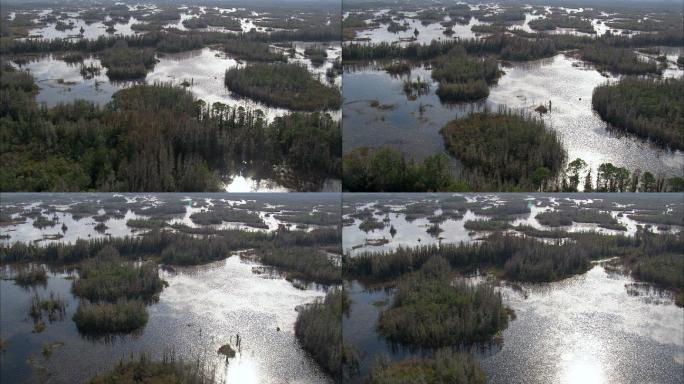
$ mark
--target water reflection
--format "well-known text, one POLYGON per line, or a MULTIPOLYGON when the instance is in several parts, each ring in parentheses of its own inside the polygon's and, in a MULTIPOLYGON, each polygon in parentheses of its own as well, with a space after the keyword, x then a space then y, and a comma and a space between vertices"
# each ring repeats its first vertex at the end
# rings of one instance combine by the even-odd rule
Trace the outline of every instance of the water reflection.
MULTIPOLYGON (((681 358, 684 353, 684 310, 675 306, 671 296, 653 292, 635 296, 628 294, 625 286, 635 282, 630 277, 608 272, 599 264, 587 273, 554 283, 544 284, 526 284, 511 286, 504 284, 500 287, 505 305, 513 308, 517 317, 502 334, 503 342, 501 348, 490 348, 474 352, 491 383, 663 383, 681 382, 684 378, 684 363, 681 358)), ((375 303, 391 300, 391 291, 363 289, 357 282, 345 284, 352 299, 350 315, 342 318, 345 341, 357 347, 361 353, 361 377, 368 372, 377 354, 387 354, 395 361, 412 354, 407 350, 393 348, 376 333, 375 324, 382 307, 375 303)), ((360 377, 354 377, 349 382, 361 382, 360 377)))
MULTIPOLYGON (((470 113, 481 111, 485 107, 495 111, 502 106, 532 113, 539 104, 552 102, 551 112, 542 117, 548 126, 558 132, 570 159, 583 158, 594 170, 599 164, 609 162, 617 166, 671 176, 680 176, 684 169, 684 153, 660 148, 635 136, 607 130, 606 125, 591 107, 592 92, 595 87, 608 81, 616 81, 615 77, 606 78, 592 68, 586 68, 577 60, 560 54, 552 58, 513 64, 492 89, 486 103, 442 104, 436 94, 437 84, 432 82, 429 94, 411 100, 403 94, 403 78, 390 75, 379 67, 345 68, 344 79, 344 128, 343 143, 345 154, 357 147, 390 145, 418 160, 437 153, 445 153, 443 140, 439 131, 447 122, 470 113), (370 105, 371 99, 393 107, 381 110, 370 105)), ((412 70, 411 78, 430 79, 430 69, 425 67, 412 70)), ((458 169, 458 162, 454 157, 451 168, 458 169)))
POLYGON ((552 103, 552 111, 542 117, 547 125, 558 132, 568 153, 568 159, 583 158, 594 170, 599 164, 608 162, 632 170, 639 169, 672 176, 680 176, 684 168, 684 152, 665 150, 632 135, 618 134, 607 130, 606 125, 592 109, 591 104, 592 91, 595 87, 608 81, 614 81, 618 78, 606 78, 592 68, 583 68, 580 62, 561 54, 552 58, 526 63, 514 64, 492 89, 488 101, 494 105, 504 105, 511 108, 518 108, 531 112, 541 103, 552 103))
POLYGON ((80 382, 98 373, 112 368, 120 359, 146 352, 159 359, 164 351, 174 351, 178 357, 191 362, 200 355, 214 371, 218 382, 233 383, 281 383, 283 379, 300 383, 327 383, 331 381, 301 348, 295 338, 293 329, 297 314, 295 308, 324 295, 324 291, 314 289, 297 289, 284 279, 271 275, 265 277, 252 273, 252 268, 257 265, 234 256, 226 260, 199 267, 178 268, 171 272, 160 272, 169 285, 162 293, 158 303, 148 307, 150 317, 147 325, 139 336, 118 338, 107 342, 87 339, 80 336, 71 319, 79 303, 70 293, 71 280, 62 274, 51 273, 46 288, 35 288, 42 296, 54 291, 67 299, 67 312, 64 321, 49 324, 43 333, 31 334, 32 323, 26 316, 31 293, 18 287, 12 281, 0 280, 1 339, 7 344, 2 356, 1 382, 44 382, 65 383, 80 382), (228 362, 215 351, 238 333, 242 338, 242 352, 228 362), (42 356, 42 343, 60 341, 65 345, 55 349, 49 357, 42 356))

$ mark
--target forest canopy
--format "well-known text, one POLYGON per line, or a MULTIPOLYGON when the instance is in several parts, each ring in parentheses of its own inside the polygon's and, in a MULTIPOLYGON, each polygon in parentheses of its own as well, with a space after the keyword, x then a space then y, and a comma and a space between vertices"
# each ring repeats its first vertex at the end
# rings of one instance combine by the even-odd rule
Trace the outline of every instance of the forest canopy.
POLYGON ((325 85, 313 77, 305 65, 296 64, 274 63, 274 64, 259 63, 239 68, 233 68, 226 71, 225 76, 225 85, 232 91, 240 95, 252 98, 271 106, 287 108, 302 111, 311 111, 337 109, 341 106, 341 95, 337 87, 325 85))
POLYGON ((182 88, 162 84, 133 86, 119 91, 113 95, 112 101, 103 107, 81 100, 46 109, 35 102, 35 84, 30 75, 3 63, 0 87, 1 155, 0 188, 4 191, 79 191, 88 190, 111 191, 211 191, 220 189, 224 178, 244 163, 263 164, 270 168, 281 166, 289 170, 282 182, 294 189, 317 190, 325 178, 340 178, 341 133, 339 123, 324 113, 295 113, 277 118, 269 123, 262 112, 216 103, 207 105, 182 88))

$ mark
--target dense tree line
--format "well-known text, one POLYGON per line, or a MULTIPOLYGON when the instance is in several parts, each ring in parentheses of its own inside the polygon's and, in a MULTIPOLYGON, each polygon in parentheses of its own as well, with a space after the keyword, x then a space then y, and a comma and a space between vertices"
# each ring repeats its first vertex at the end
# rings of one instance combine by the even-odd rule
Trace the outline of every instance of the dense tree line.
POLYGON ((339 41, 341 37, 340 24, 335 21, 327 25, 303 28, 295 31, 276 31, 268 33, 254 31, 231 34, 222 32, 202 31, 183 31, 175 30, 169 31, 151 30, 142 34, 129 35, 101 36, 95 39, 71 39, 65 38, 43 39, 34 38, 22 39, 4 39, 0 47, 0 55, 11 54, 59 52, 69 51, 92 52, 99 52, 112 47, 119 41, 125 41, 129 47, 144 48, 142 47, 154 48, 158 51, 167 53, 187 51, 211 45, 222 44, 235 40, 269 43, 292 41, 320 42, 339 41))
POLYGON ((241 20, 230 16, 222 16, 210 14, 206 14, 198 17, 195 17, 183 20, 183 26, 190 29, 195 29, 211 27, 221 27, 231 31, 242 31, 241 20))
POLYGON ((313 77, 305 65, 280 63, 272 64, 258 63, 240 68, 231 68, 225 72, 225 85, 233 92, 262 102, 268 105, 303 111, 314 111, 332 109, 338 109, 341 105, 341 95, 337 87, 325 85, 313 77))
POLYGON ((89 190, 162 191, 203 191, 219 189, 223 178, 245 163, 256 165, 285 166, 294 176, 282 181, 296 189, 317 189, 326 177, 340 177, 341 159, 340 126, 328 114, 289 114, 268 123, 262 112, 216 103, 209 105, 194 99, 191 93, 183 89, 166 85, 141 85, 118 91, 104 108, 85 101, 77 101, 47 109, 38 106, 34 99, 35 86, 26 73, 4 64, 0 86, 0 118, 2 122, 2 163, 7 165, 0 174, 0 188, 4 191, 89 190))
POLYGON ((655 175, 649 171, 643 171, 636 169, 631 171, 624 167, 615 166, 611 163, 603 163, 593 169, 582 159, 578 158, 567 164, 566 169, 554 180, 546 180, 540 188, 545 191, 570 192, 577 192, 581 188, 586 192, 684 192, 684 178, 676 176, 666 178, 663 174, 655 175))
MULTIPOLYGON (((496 232, 482 243, 429 245, 410 248, 401 248, 388 252, 368 252, 352 257, 345 256, 343 260, 344 275, 349 278, 380 281, 394 279, 420 269, 431 257, 440 256, 447 260, 452 267, 461 271, 473 271, 479 268, 491 268, 500 269, 504 278, 515 281, 538 282, 554 281, 587 271, 591 266, 590 261, 611 257, 619 257, 635 277, 660 285, 675 292, 680 304, 682 289, 677 284, 684 279, 684 269, 678 268, 681 262, 676 256, 684 245, 684 236, 680 233, 655 234, 640 226, 634 236, 600 234, 595 232, 581 232, 577 233, 563 232, 562 236, 574 240, 543 243, 536 239, 502 234, 496 232)), ((551 239, 561 236, 557 231, 548 231, 548 234, 525 231, 528 235, 551 239)))
POLYGON ((498 55, 501 59, 519 61, 530 60, 553 56, 561 50, 580 48, 592 40, 588 38, 569 35, 551 35, 533 39, 524 38, 507 34, 496 34, 480 39, 434 40, 428 44, 413 43, 403 46, 396 44, 383 43, 371 44, 352 43, 345 45, 343 52, 343 60, 347 62, 392 59, 432 60, 446 54, 457 47, 462 47, 468 54, 477 56, 482 55, 498 55))
POLYGON ((452 178, 448 157, 442 154, 428 157, 421 162, 416 162, 412 160, 406 160, 401 152, 388 147, 373 149, 364 147, 355 149, 343 157, 343 181, 344 189, 351 192, 366 191, 389 192, 453 191, 466 189, 466 186, 459 183, 452 178))
POLYGON ((608 34, 598 37, 592 37, 563 34, 551 35, 519 36, 506 33, 499 33, 480 39, 434 40, 428 44, 414 43, 404 45, 384 43, 347 43, 343 52, 343 62, 366 61, 392 59, 430 60, 446 54, 454 48, 460 46, 464 48, 468 54, 477 55, 489 54, 496 55, 505 60, 522 61, 538 59, 552 56, 562 51, 594 46, 624 48, 631 48, 663 45, 668 46, 684 46, 684 36, 681 29, 673 29, 650 34, 640 34, 628 37, 608 34))
POLYGON ((273 51, 267 43, 236 39, 235 39, 225 42, 223 45, 224 51, 241 60, 271 62, 286 62, 287 60, 286 56, 279 52, 273 51))
POLYGON ((601 85, 595 88, 592 97, 592 105, 602 118, 615 128, 635 134, 640 137, 650 139, 659 144, 675 149, 684 150, 684 85, 684 79, 670 79, 660 80, 648 78, 640 78, 624 77, 617 83, 601 85))
POLYGON ((295 324, 295 335, 302 346, 320 365, 326 371, 334 377, 340 376, 342 372, 343 355, 342 336, 342 314, 348 304, 346 295, 342 289, 333 289, 327 293, 324 299, 305 305, 299 310, 295 324))
POLYGON ((425 383, 436 384, 484 384, 486 380, 486 375, 477 361, 469 354, 454 351, 448 348, 436 351, 433 358, 409 358, 393 363, 387 358, 379 358, 375 363, 368 377, 364 382, 368 384, 407 384, 420 380, 425 383))
POLYGON ((524 185, 501 184, 479 170, 463 169, 459 178, 453 177, 448 165, 448 158, 443 155, 436 155, 425 159, 422 164, 405 159, 400 151, 387 147, 376 149, 364 147, 355 149, 343 156, 343 179, 344 189, 349 191, 380 192, 409 192, 488 190, 514 190, 518 189, 563 192, 576 192, 580 189, 589 192, 684 192, 684 178, 675 176, 667 178, 663 174, 655 175, 651 171, 631 170, 608 163, 602 163, 593 170, 583 159, 576 159, 569 163, 555 175, 547 167, 541 167, 534 170, 524 185))
POLYGON ((458 158, 469 171, 480 174, 497 185, 497 190, 505 190, 518 188, 530 190, 539 188, 546 180, 551 178, 559 172, 565 161, 565 151, 555 132, 548 129, 541 120, 507 111, 500 113, 475 113, 449 123, 440 130, 449 152, 458 158))
POLYGON ((225 207, 218 207, 212 210, 196 212, 190 215, 192 222, 199 225, 212 225, 221 224, 225 222, 245 223, 243 224, 256 228, 268 228, 261 217, 256 213, 248 211, 225 207))
POLYGON ((452 281, 450 264, 440 256, 433 256, 424 263, 418 272, 405 277, 397 285, 391 307, 381 313, 378 324, 380 334, 392 341, 412 346, 427 347, 444 347, 476 342, 487 342, 498 332, 507 327, 508 316, 501 300, 501 296, 491 285, 484 283, 475 285, 462 281, 452 281))
POLYGON ((597 69, 621 74, 632 75, 636 75, 654 73, 659 73, 661 71, 656 62, 651 60, 647 61, 641 60, 633 50, 628 48, 616 48, 602 44, 592 44, 580 50, 581 59, 594 63, 597 69))
POLYGON ((554 30, 558 28, 568 28, 575 29, 580 32, 592 34, 596 33, 591 21, 582 18, 576 17, 557 15, 553 15, 549 17, 531 20, 528 24, 531 29, 539 31, 543 31, 554 30))
POLYGON ((317 229, 309 232, 282 230, 270 233, 235 230, 220 230, 200 231, 189 233, 175 233, 163 230, 153 230, 141 236, 113 237, 85 240, 81 239, 69 244, 59 243, 40 245, 31 243, 15 242, 11 244, 0 245, 0 261, 4 263, 31 262, 58 264, 73 264, 95 257, 102 249, 113 247, 125 260, 135 260, 152 256, 164 263, 180 265, 196 265, 224 259, 229 256, 230 252, 252 248, 261 249, 314 246, 325 246, 338 245, 341 240, 340 230, 334 229, 317 229))

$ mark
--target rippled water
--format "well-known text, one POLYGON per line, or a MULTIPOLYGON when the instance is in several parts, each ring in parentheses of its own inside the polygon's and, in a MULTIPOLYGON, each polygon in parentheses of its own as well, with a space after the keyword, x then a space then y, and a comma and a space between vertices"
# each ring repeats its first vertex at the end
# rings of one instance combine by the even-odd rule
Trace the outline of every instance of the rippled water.
POLYGON ((220 383, 280 383, 284 381, 302 383, 327 383, 331 381, 301 348, 294 336, 295 308, 325 294, 322 290, 313 289, 299 290, 280 277, 253 274, 251 268, 258 265, 233 256, 226 260, 199 267, 179 268, 173 273, 160 272, 169 285, 162 293, 159 302, 148 307, 149 320, 141 335, 120 337, 110 342, 86 339, 80 336, 71 318, 79 303, 70 293, 71 281, 60 274, 51 274, 46 288, 36 289, 44 297, 52 291, 67 299, 68 306, 64 320, 50 323, 42 333, 32 334, 33 325, 28 315, 31 293, 6 280, 0 281, 0 304, 2 339, 6 347, 0 358, 2 362, 2 382, 45 381, 40 370, 31 367, 41 367, 49 374, 50 382, 59 383, 79 382, 113 367, 120 360, 146 352, 159 359, 163 352, 174 351, 177 356, 189 361, 201 357, 207 366, 213 370, 220 383), (242 349, 236 357, 227 361, 217 354, 217 349, 240 333, 242 349), (55 349, 49 358, 43 357, 41 350, 44 342, 62 341, 64 345, 55 349))
MULTIPOLYGON (((632 135, 621 134, 607 130, 606 125, 591 108, 591 98, 594 87, 617 78, 606 78, 592 68, 584 68, 579 60, 560 54, 552 58, 513 64, 492 88, 487 102, 450 104, 442 104, 436 94, 437 84, 432 82, 430 92, 411 101, 403 93, 403 79, 371 67, 346 69, 344 75, 344 149, 346 153, 357 147, 391 145, 417 160, 438 153, 445 153, 444 144, 439 131, 447 122, 470 113, 480 111, 486 107, 494 111, 503 106, 532 113, 539 104, 552 102, 552 111, 542 117, 548 126, 558 132, 570 159, 582 158, 595 169, 601 163, 610 162, 618 166, 672 176, 680 176, 684 170, 684 152, 665 150, 632 135), (370 107, 371 99, 394 107, 386 110, 370 107)), ((411 78, 431 79, 429 69, 417 68, 411 72, 411 78)), ((681 76, 681 70, 670 69, 676 75, 681 76)))
MULTIPOLYGON (((597 265, 586 273, 559 282, 546 284, 518 284, 514 289, 506 284, 500 287, 504 304, 514 310, 517 317, 502 334, 503 342, 501 346, 484 346, 472 350, 487 374, 489 383, 684 383, 684 309, 675 306, 670 295, 650 289, 648 285, 640 285, 639 295, 628 294, 627 287, 635 283, 629 276, 607 272, 603 266, 597 265)), ((399 346, 392 346, 374 330, 383 302, 390 302, 393 292, 382 290, 365 290, 358 282, 346 282, 345 287, 353 302, 348 316, 343 317, 344 340, 356 347, 361 354, 361 375, 350 380, 357 383, 368 372, 377 354, 386 354, 396 361, 418 352, 412 352, 399 346)))
MULTIPOLYGON (((670 293, 658 289, 650 284, 637 282, 605 260, 598 262, 587 272, 558 282, 538 284, 497 281, 496 277, 478 275, 475 280, 490 280, 502 294, 503 303, 515 311, 516 317, 502 333, 502 342, 469 347, 468 351, 476 356, 491 383, 684 383, 684 309, 676 306, 670 293)), ((650 209, 657 211, 681 205, 681 196, 677 194, 658 194, 636 195, 626 199, 616 194, 462 194, 468 203, 477 203, 483 208, 522 199, 528 202, 529 214, 519 215, 510 223, 528 225, 541 229, 552 229, 540 224, 534 217, 539 213, 572 203, 582 206, 600 206, 627 227, 627 231, 602 230, 593 224, 576 224, 560 228, 567 231, 596 230, 606 233, 634 234, 638 223, 619 212, 650 209)), ((350 206, 356 211, 371 209, 381 221, 385 216, 378 208, 390 208, 390 221, 386 229, 365 233, 358 229, 359 220, 343 228, 343 250, 353 256, 363 251, 389 250, 397 247, 434 243, 439 241, 425 232, 428 221, 424 219, 407 222, 403 213, 396 213, 412 202, 437 202, 451 194, 366 194, 367 198, 349 197, 344 218, 349 218, 350 206), (381 247, 366 246, 355 250, 350 249, 368 238, 391 238, 390 243, 381 247), (393 239, 388 231, 390 223, 399 231, 393 239)), ((361 358, 360 375, 351 377, 348 382, 357 383, 369 372, 377 356, 384 354, 396 361, 413 355, 430 356, 431 350, 414 350, 389 342, 376 331, 378 316, 391 302, 394 289, 363 285, 356 281, 345 281, 345 288, 352 301, 349 313, 343 317, 343 334, 345 342, 355 347, 361 358)), ((485 233, 473 234, 463 228, 463 220, 447 220, 443 225, 442 242, 474 241, 485 233)), ((469 209, 464 217, 475 217, 469 209)))
POLYGON ((552 58, 523 63, 517 63, 511 68, 503 69, 507 72, 491 90, 488 102, 497 105, 504 105, 511 108, 526 110, 531 113, 539 104, 552 102, 552 111, 542 117, 547 125, 558 132, 570 159, 583 158, 594 170, 599 164, 608 162, 633 170, 638 169, 679 177, 684 171, 684 152, 665 150, 632 135, 612 133, 606 129, 606 125, 592 109, 591 102, 593 88, 608 81, 615 81, 616 78, 605 78, 592 68, 582 68, 580 61, 569 58, 561 54, 552 58))

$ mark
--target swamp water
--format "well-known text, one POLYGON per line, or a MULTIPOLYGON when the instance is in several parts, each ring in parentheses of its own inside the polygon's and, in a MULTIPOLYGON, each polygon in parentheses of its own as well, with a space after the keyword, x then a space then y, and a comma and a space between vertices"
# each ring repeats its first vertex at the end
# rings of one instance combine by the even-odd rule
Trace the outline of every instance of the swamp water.
MULTIPOLYGON (((504 304, 515 311, 516 317, 502 333, 502 343, 475 347, 470 351, 476 356, 487 375, 489 383, 674 383, 684 383, 684 309, 675 306, 671 297, 618 272, 612 272, 599 263, 588 272, 555 283, 510 285, 504 282, 499 287, 504 304)), ((374 330, 380 312, 391 300, 392 290, 365 290, 360 283, 354 281, 344 284, 352 302, 349 314, 343 317, 343 333, 346 343, 356 347, 361 357, 360 376, 351 378, 350 382, 361 382, 361 378, 368 373, 377 354, 385 354, 393 360, 399 360, 414 354, 425 354, 430 352, 412 351, 388 342, 374 330)))
POLYGON ((149 321, 139 335, 118 336, 110 340, 86 338, 80 335, 71 319, 78 305, 78 299, 70 294, 71 281, 65 273, 51 273, 46 287, 34 288, 43 298, 52 291, 68 303, 64 320, 49 323, 42 333, 32 334, 33 323, 28 314, 32 291, 19 287, 9 280, 0 280, 2 340, 6 347, 0 356, 3 365, 1 382, 41 381, 49 379, 56 383, 80 382, 111 368, 121 359, 136 358, 143 352, 160 359, 164 352, 173 353, 188 363, 200 358, 221 383, 281 383, 283 378, 300 383, 326 383, 331 381, 299 345, 294 335, 294 325, 297 315, 296 308, 325 295, 324 291, 313 287, 300 290, 276 274, 255 274, 252 269, 261 265, 232 256, 225 260, 197 267, 178 267, 173 270, 160 271, 161 277, 170 284, 161 293, 159 302, 148 306, 149 321), (220 346, 231 341, 235 346, 235 336, 239 333, 241 340, 241 350, 236 357, 228 360, 216 352, 220 346), (43 344, 55 342, 64 343, 54 348, 48 357, 43 354, 43 344))

